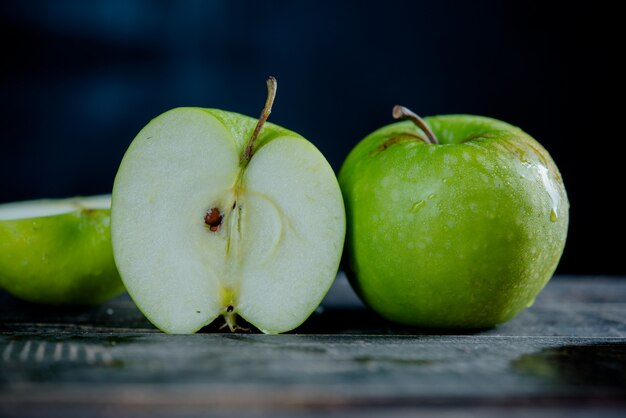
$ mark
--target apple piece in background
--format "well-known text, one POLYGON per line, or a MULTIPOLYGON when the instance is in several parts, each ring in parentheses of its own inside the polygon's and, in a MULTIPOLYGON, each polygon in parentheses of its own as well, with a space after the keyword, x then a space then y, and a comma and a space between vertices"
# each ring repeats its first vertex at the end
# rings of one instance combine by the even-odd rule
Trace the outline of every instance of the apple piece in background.
POLYGON ((405 108, 396 105, 393 117, 411 120, 390 124, 370 134, 353 149, 342 166, 339 179, 345 201, 348 225, 346 241, 346 269, 354 288, 367 305, 387 319, 412 326, 451 328, 477 328, 490 327, 508 320, 533 303, 535 297, 552 277, 563 251, 567 234, 569 205, 563 181, 556 165, 546 150, 536 141, 520 129, 500 121, 484 117, 465 115, 436 116, 423 120, 405 108))
POLYGON ((279 333, 295 329, 315 310, 333 282, 339 266, 345 235, 345 215, 342 196, 335 174, 323 155, 309 142, 296 133, 266 122, 276 93, 276 81, 271 77, 268 81, 268 97, 260 120, 216 109, 179 108, 168 111, 151 121, 136 137, 125 154, 115 180, 112 203, 112 235, 115 259, 130 296, 149 320, 162 331, 170 333, 193 333, 222 316, 232 331, 237 330, 236 317, 241 317, 264 333, 279 333))
POLYGON ((0 204, 0 287, 17 297, 30 302, 54 305, 91 305, 103 302, 123 292, 124 288, 115 267, 110 236, 110 195, 51 200, 39 200, 0 204))

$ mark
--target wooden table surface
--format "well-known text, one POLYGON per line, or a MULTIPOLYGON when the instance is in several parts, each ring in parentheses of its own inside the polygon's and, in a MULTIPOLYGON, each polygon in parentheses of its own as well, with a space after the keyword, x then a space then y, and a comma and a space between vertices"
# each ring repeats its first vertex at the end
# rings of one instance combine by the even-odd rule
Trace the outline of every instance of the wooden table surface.
POLYGON ((534 306, 500 327, 475 332, 427 331, 399 326, 383 321, 362 306, 341 274, 320 309, 302 326, 290 334, 277 335, 221 333, 215 326, 194 335, 167 335, 159 332, 145 319, 126 295, 93 309, 53 309, 26 304, 0 292, 0 417, 166 417, 175 416, 336 417, 404 416, 523 417, 626 417, 626 278, 590 277, 555 277, 540 295, 534 306))

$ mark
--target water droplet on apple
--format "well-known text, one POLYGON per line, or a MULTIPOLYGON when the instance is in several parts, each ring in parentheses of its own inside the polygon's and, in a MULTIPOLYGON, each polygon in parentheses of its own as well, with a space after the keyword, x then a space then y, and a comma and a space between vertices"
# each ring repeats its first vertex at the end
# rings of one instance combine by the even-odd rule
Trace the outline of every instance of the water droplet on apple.
POLYGON ((533 298, 533 299, 529 301, 526 305, 526 308, 529 308, 533 306, 535 302, 535 298, 533 298))
POLYGON ((425 204, 425 202, 424 200, 420 200, 414 203, 413 204, 411 208, 411 212, 417 213, 425 204))
POLYGON ((555 208, 552 208, 550 215, 550 221, 552 222, 556 222, 558 219, 558 215, 555 208))
POLYGON ((428 198, 430 200, 434 199, 436 196, 436 195, 437 194, 433 193, 429 195, 428 198))
POLYGON ((558 218, 557 209, 560 205, 561 197, 554 180, 554 177, 550 175, 548 168, 542 165, 538 165, 537 169, 545 188, 552 202, 552 210, 550 216, 550 220, 555 223, 558 218))
POLYGON ((442 181, 444 184, 448 182, 448 178, 443 178, 442 181))

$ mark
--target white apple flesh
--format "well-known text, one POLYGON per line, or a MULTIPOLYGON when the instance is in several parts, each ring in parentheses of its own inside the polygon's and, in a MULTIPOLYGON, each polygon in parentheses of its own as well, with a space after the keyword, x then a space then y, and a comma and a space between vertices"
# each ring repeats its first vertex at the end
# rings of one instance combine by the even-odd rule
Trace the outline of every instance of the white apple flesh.
POLYGON ((231 330, 236 329, 235 314, 266 333, 280 333, 296 328, 313 312, 329 289, 338 269, 345 233, 345 217, 342 197, 334 172, 320 152, 301 136, 269 123, 263 126, 250 159, 243 156, 258 120, 241 115, 212 109, 180 108, 166 112, 150 122, 137 136, 124 156, 115 181, 112 208, 112 237, 116 263, 129 293, 142 312, 160 329, 169 333, 194 333, 222 315, 231 330))
POLYGON ((82 210, 106 210, 110 209, 111 195, 98 195, 96 196, 77 197, 65 199, 43 199, 5 203, 0 205, 0 221, 16 220, 21 219, 29 219, 54 216, 82 210))

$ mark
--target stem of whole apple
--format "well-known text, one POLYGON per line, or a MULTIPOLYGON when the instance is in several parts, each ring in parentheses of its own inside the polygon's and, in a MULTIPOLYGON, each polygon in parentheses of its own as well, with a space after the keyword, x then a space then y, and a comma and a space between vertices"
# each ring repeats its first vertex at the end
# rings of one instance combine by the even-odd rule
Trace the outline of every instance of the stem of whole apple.
POLYGON ((269 76, 267 80, 267 96, 265 104, 256 126, 245 148, 240 160, 240 164, 245 167, 251 159, 254 152, 254 147, 261 129, 271 113, 272 106, 277 92, 277 81, 273 76, 269 76))
POLYGON ((396 119, 406 119, 410 120, 423 131, 426 135, 428 140, 427 142, 434 145, 439 144, 437 137, 423 119, 409 109, 403 106, 395 105, 392 111, 392 116, 396 119))

